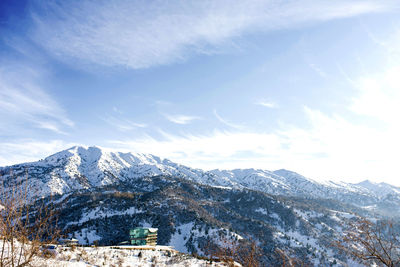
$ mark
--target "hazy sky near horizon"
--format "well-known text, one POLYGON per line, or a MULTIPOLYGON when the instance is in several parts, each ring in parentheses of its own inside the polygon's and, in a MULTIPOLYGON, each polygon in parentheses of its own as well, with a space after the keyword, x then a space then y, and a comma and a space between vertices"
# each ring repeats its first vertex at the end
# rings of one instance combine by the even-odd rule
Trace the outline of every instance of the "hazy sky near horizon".
POLYGON ((36 160, 75 145, 95 145, 123 151, 150 153, 193 167, 208 169, 258 168, 272 170, 283 168, 295 171, 316 180, 327 179, 355 182, 367 179, 400 185, 397 168, 400 145, 400 1, 338 0, 317 0, 167 1, 22 1, 3 0, 0 4, 0 166, 36 160))

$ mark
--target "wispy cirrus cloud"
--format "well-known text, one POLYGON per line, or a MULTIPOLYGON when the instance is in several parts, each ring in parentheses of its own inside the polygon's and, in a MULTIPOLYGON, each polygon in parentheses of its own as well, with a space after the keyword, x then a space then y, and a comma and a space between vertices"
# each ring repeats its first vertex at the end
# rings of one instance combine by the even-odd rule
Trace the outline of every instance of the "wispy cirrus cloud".
POLYGON ((240 124, 234 123, 225 119, 219 115, 219 114, 215 108, 213 111, 214 115, 217 119, 220 122, 225 125, 235 129, 240 129, 244 128, 244 126, 240 124))
POLYGON ((334 19, 390 10, 397 2, 390 0, 383 1, 361 0, 315 1, 306 0, 294 1, 273 0, 215 1, 154 1, 148 2, 119 0, 121 1, 82 1, 72 2, 68 1, 50 2, 36 1, 31 12, 33 21, 30 33, 34 40, 54 56, 66 62, 75 62, 80 59, 81 63, 105 66, 119 66, 136 69, 166 64, 187 58, 190 54, 217 51, 219 46, 243 34, 258 31, 270 31, 283 28, 299 27, 299 25, 334 19))
POLYGON ((148 125, 144 123, 140 123, 121 117, 121 115, 117 116, 109 115, 108 115, 101 117, 101 119, 106 122, 110 125, 116 128, 121 131, 130 131, 139 128, 146 128, 148 125))
POLYGON ((3 135, 20 133, 28 129, 43 129, 60 134, 66 134, 65 130, 74 126, 74 122, 69 119, 65 111, 40 85, 40 81, 43 74, 39 68, 34 69, 13 64, 4 64, 0 65, 0 134, 3 135))
POLYGON ((258 101, 254 104, 269 108, 278 108, 278 104, 272 101, 262 100, 260 101, 258 101))
POLYGON ((328 76, 328 74, 320 67, 316 64, 314 63, 309 63, 310 68, 314 70, 319 76, 323 78, 327 78, 328 76))
POLYGON ((195 116, 191 116, 179 114, 163 114, 163 115, 167 120, 176 124, 188 124, 195 120, 197 120, 201 119, 201 117, 195 116))

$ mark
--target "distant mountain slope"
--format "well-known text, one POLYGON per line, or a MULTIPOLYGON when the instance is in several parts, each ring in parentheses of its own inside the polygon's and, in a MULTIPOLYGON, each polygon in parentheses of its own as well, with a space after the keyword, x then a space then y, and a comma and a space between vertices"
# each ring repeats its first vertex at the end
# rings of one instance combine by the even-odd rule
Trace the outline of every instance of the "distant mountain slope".
POLYGON ((47 196, 53 194, 63 194, 81 190, 94 189, 109 185, 127 182, 132 182, 140 178, 157 176, 161 175, 186 179, 193 182, 213 186, 221 186, 236 189, 250 189, 276 195, 284 195, 317 198, 324 198, 335 199, 360 206, 375 207, 380 207, 391 210, 400 208, 400 188, 385 184, 373 184, 367 181, 357 184, 326 182, 320 183, 296 173, 286 170, 273 171, 253 169, 218 170, 206 171, 191 168, 150 154, 116 152, 94 147, 83 147, 77 146, 57 153, 37 162, 26 163, 0 168, 0 179, 6 186, 17 180, 9 177, 17 177, 21 179, 27 175, 31 196, 47 196))
POLYGON ((399 195, 400 193, 400 188, 386 183, 375 183, 368 180, 364 181, 359 183, 355 185, 357 185, 366 189, 371 193, 373 193, 377 196, 381 197, 385 197, 390 194, 391 195, 399 195))

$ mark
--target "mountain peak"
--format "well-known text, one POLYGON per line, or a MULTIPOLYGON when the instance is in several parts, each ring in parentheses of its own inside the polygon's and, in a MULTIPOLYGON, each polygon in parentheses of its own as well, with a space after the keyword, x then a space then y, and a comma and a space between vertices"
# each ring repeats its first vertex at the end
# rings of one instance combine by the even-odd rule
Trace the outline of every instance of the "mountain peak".
POLYGON ((56 153, 45 158, 44 161, 49 163, 53 162, 58 162, 63 159, 71 158, 72 157, 76 157, 94 160, 100 158, 102 154, 103 153, 101 148, 100 147, 92 146, 74 146, 56 153))
POLYGON ((367 179, 361 182, 357 183, 357 185, 374 185, 377 183, 370 181, 372 180, 367 179))

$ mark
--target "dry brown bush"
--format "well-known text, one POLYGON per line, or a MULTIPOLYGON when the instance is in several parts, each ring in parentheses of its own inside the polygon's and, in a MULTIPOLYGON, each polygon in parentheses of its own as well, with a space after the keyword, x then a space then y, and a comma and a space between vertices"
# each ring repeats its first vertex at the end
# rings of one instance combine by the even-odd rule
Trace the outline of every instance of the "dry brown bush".
POLYGON ((42 249, 43 245, 54 242, 58 236, 58 232, 56 228, 56 215, 54 210, 51 205, 46 205, 42 200, 42 203, 34 206, 33 200, 28 201, 27 197, 28 193, 27 179, 20 179, 14 178, 17 183, 12 186, 4 187, 2 182, 0 185, 0 267, 11 266, 13 267, 29 265, 35 256, 43 256, 47 251, 42 249))
POLYGON ((284 251, 280 249, 275 249, 275 252, 279 257, 281 261, 280 263, 282 267, 308 267, 312 265, 307 264, 301 260, 295 257, 291 256, 288 255, 287 252, 284 251))
MULTIPOLYGON (((235 240, 223 239, 217 247, 215 244, 209 244, 206 249, 206 253, 210 254, 210 261, 219 261, 223 262, 228 265, 226 266, 233 267, 237 266, 235 262, 239 263, 242 267, 261 267, 266 265, 262 260, 263 256, 263 252, 261 248, 257 246, 256 242, 253 240, 241 240, 239 241, 235 240)), ((298 258, 288 255, 288 253, 280 249, 275 249, 275 255, 277 259, 276 265, 284 267, 309 267, 306 263, 298 258)))
POLYGON ((374 223, 364 218, 358 220, 350 225, 349 229, 345 233, 342 239, 336 242, 336 246, 355 259, 365 263, 371 263, 373 262, 377 264, 391 267, 400 265, 400 240, 399 233, 390 221, 383 221, 374 223))
POLYGON ((236 262, 240 263, 244 267, 259 267, 263 266, 261 262, 262 252, 260 248, 256 244, 254 241, 246 242, 247 243, 234 240, 226 239, 222 239, 219 245, 209 244, 206 249, 206 253, 210 256, 210 260, 221 261, 228 265, 226 266, 232 267, 237 266, 236 262))

